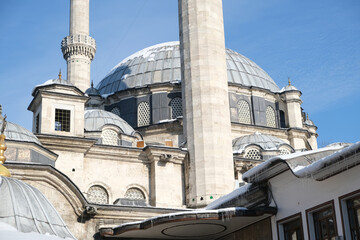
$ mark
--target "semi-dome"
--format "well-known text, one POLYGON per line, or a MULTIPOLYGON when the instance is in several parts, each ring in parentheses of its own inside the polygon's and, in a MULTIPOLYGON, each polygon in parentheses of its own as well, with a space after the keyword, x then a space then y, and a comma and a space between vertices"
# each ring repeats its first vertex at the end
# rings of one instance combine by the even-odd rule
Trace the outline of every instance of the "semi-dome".
MULTIPOLYGON (((181 70, 180 49, 179 42, 168 42, 161 44, 155 45, 144 49, 130 56, 122 61, 112 69, 108 75, 98 84, 97 88, 101 94, 109 94, 130 88, 147 86, 152 84, 170 82, 181 82, 181 70)), ((251 60, 236 52, 226 48, 227 75, 229 83, 240 84, 246 86, 253 86, 269 90, 273 92, 279 91, 279 88, 267 73, 251 60)))
MULTIPOLYGON (((41 144, 37 137, 31 132, 25 128, 17 124, 6 121, 6 127, 4 133, 6 137, 6 139, 11 140, 21 141, 37 143, 37 144, 41 145, 41 144)), ((3 120, 0 120, 0 130, 3 124, 3 120)))
POLYGON ((107 125, 114 125, 120 128, 123 132, 124 133, 128 135, 134 135, 135 131, 127 122, 115 114, 112 113, 104 110, 98 109, 87 109, 89 110, 85 110, 85 115, 84 113, 85 121, 85 130, 88 131, 101 131, 104 126, 107 125))
POLYGON ((284 145, 291 146, 287 144, 282 140, 274 136, 266 134, 262 134, 257 132, 256 133, 249 135, 244 136, 234 139, 232 143, 233 148, 233 152, 240 153, 244 151, 247 146, 252 145, 256 145, 260 146, 263 150, 276 150, 282 145, 284 145))
POLYGON ((48 235, 54 235, 60 237, 60 238, 75 239, 65 224, 56 210, 46 198, 39 190, 32 186, 16 179, 4 177, 0 177, 0 194, 1 198, 0 211, 0 221, 5 223, 15 228, 20 232, 28 233, 33 232, 48 235))

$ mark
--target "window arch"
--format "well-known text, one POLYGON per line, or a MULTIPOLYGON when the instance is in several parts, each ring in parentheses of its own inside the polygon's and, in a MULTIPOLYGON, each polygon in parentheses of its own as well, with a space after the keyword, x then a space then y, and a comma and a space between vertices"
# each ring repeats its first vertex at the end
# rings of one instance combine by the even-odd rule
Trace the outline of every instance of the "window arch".
POLYGON ((267 106, 266 113, 266 126, 270 127, 274 127, 275 129, 276 125, 276 122, 275 113, 274 109, 270 106, 267 106))
POLYGON ((286 148, 281 148, 278 150, 280 150, 279 154, 282 155, 286 155, 291 153, 291 151, 290 151, 286 148))
POLYGON ((240 123, 251 124, 250 106, 249 105, 245 100, 240 100, 237 104, 238 118, 238 122, 240 123))
POLYGON ((115 108, 112 108, 111 112, 119 116, 120 116, 120 109, 117 107, 113 107, 115 108))
POLYGON ((135 200, 145 200, 145 196, 143 192, 139 189, 134 187, 133 188, 129 188, 126 192, 124 198, 135 200))
POLYGON ((106 189, 101 186, 97 185, 94 185, 90 187, 87 193, 87 200, 92 203, 99 204, 108 204, 109 198, 109 196, 106 190, 106 189))
POLYGON ((118 140, 119 140, 117 132, 111 129, 104 129, 102 132, 101 136, 102 140, 102 144, 107 145, 118 145, 118 140))
POLYGON ((259 150, 254 148, 252 148, 248 150, 247 151, 245 155, 245 158, 256 160, 261 160, 262 158, 262 157, 259 150))
POLYGON ((182 109, 182 99, 180 97, 176 97, 172 99, 170 103, 171 109, 171 115, 172 119, 175 119, 180 116, 183 116, 182 109))
POLYGON ((137 123, 138 127, 145 126, 150 124, 150 106, 148 102, 143 102, 139 103, 137 111, 138 119, 137 123))

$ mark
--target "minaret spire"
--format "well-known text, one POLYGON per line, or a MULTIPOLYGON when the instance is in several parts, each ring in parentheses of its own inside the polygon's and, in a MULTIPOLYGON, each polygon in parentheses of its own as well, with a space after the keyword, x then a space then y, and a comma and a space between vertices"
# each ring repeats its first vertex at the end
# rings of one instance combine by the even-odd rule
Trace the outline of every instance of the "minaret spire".
POLYGON ((64 58, 67 62, 67 80, 84 92, 90 87, 90 64, 94 57, 96 50, 96 43, 94 39, 89 36, 89 0, 70 0, 70 30, 69 35, 62 40, 62 50, 64 58))

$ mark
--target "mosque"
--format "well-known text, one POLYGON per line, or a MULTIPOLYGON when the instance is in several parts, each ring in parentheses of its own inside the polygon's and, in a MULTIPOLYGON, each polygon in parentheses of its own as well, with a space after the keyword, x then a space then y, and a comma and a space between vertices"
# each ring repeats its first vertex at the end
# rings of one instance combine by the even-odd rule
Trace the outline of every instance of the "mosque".
POLYGON ((5 208, 0 208, 0 222, 5 222, 24 232, 50 233, 62 238, 79 239, 104 239, 109 237, 117 239, 327 239, 344 236, 348 239, 358 239, 360 226, 356 217, 360 215, 360 180, 357 176, 360 160, 360 144, 333 144, 318 150, 316 126, 302 108, 301 92, 289 80, 287 86, 279 87, 271 77, 253 61, 237 52, 225 48, 221 0, 179 0, 180 41, 163 43, 140 50, 119 63, 95 86, 90 81, 90 66, 96 52, 96 42, 89 34, 89 0, 70 0, 70 33, 61 41, 61 49, 67 64, 67 80, 61 75, 34 87, 28 110, 33 112, 32 132, 14 123, 6 122, 0 112, 1 124, 6 141, 6 166, 12 175, 0 181, 1 194, 8 191, 5 208), (14 207, 12 212, 3 212, 11 206, 21 206, 28 202, 30 211, 14 207), (327 219, 326 232, 318 230, 323 217, 327 219))

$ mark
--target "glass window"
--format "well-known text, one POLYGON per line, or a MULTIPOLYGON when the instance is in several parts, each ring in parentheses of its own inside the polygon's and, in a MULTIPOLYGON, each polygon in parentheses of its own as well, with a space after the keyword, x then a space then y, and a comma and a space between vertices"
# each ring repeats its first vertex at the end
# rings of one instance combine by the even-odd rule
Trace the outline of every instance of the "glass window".
POLYGON ((119 116, 120 116, 120 109, 118 107, 114 107, 111 111, 113 113, 119 116))
POLYGON ((170 103, 171 107, 171 111, 172 119, 176 119, 177 117, 182 116, 182 99, 180 97, 176 97, 172 99, 170 103))
POLYGON ((250 108, 248 103, 246 101, 242 100, 237 103, 238 117, 239 124, 240 123, 251 124, 250 108))
POLYGON ((280 127, 282 128, 286 128, 285 115, 284 111, 280 110, 279 112, 280 116, 280 127))
POLYGON ((331 240, 335 239, 336 235, 336 226, 332 207, 328 207, 324 209, 322 209, 313 213, 314 226, 315 232, 316 240, 331 240))
POLYGON ((55 131, 61 131, 70 132, 70 110, 56 109, 55 110, 55 131))
POLYGON ((268 106, 266 110, 266 125, 269 127, 274 127, 275 129, 276 125, 276 122, 275 113, 274 109, 270 106, 268 106))
POLYGON ((124 198, 136 200, 145 200, 145 196, 141 190, 137 188, 131 188, 127 190, 125 194, 124 198))
POLYGON ((107 145, 118 145, 118 135, 116 131, 110 129, 106 129, 102 131, 102 136, 101 134, 102 140, 102 144, 107 145))
POLYGON ((297 218, 297 219, 287 222, 283 224, 284 238, 286 240, 303 240, 302 223, 300 218, 297 218))
POLYGON ((349 200, 347 200, 347 205, 349 222, 351 235, 351 239, 354 240, 359 240, 360 238, 360 196, 357 197, 349 200))
POLYGON ((140 102, 138 106, 138 127, 145 126, 150 124, 150 107, 148 102, 140 102))
POLYGON ((37 114, 35 120, 35 133, 39 133, 40 131, 40 123, 39 114, 37 114))
POLYGON ((87 198, 89 202, 99 204, 108 204, 108 194, 106 190, 102 187, 98 185, 91 186, 87 193, 87 198))
POLYGON ((255 149, 249 149, 246 153, 245 158, 257 160, 261 160, 262 158, 262 157, 259 150, 255 149))
POLYGON ((291 153, 288 149, 284 148, 280 148, 280 155, 286 155, 291 153))

